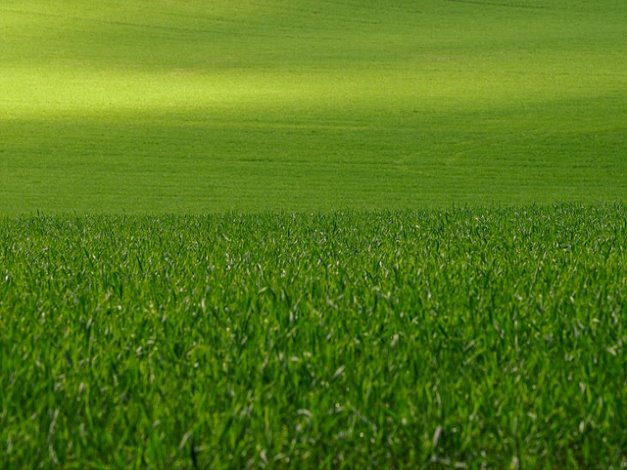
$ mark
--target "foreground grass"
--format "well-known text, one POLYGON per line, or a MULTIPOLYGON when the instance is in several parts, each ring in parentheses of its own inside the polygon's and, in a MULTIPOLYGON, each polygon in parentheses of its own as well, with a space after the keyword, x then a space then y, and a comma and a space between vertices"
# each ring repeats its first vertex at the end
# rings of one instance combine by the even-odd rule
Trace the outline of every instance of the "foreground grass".
POLYGON ((618 467, 627 447, 626 384, 627 225, 625 205, 592 208, 576 207, 364 213, 338 213, 327 215, 229 215, 198 217, 38 217, 0 220, 0 453, 7 468, 61 464, 68 467, 128 466, 133 467, 361 466, 555 466, 618 467))

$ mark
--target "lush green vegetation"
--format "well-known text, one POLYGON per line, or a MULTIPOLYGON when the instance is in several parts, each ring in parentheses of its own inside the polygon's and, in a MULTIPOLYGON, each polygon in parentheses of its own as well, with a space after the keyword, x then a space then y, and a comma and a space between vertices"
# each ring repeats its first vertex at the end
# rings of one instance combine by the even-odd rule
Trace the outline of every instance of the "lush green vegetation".
POLYGON ((1 0, 0 5, 0 467, 153 467, 157 468, 326 467, 618 467, 626 461, 627 332, 627 2, 614 0, 394 0, 236 0, 1 0))
POLYGON ((0 454, 8 468, 59 463, 80 469, 105 465, 153 467, 342 466, 479 467, 619 467, 627 446, 626 392, 627 212, 624 204, 594 208, 558 206, 552 208, 496 209, 296 215, 282 214, 140 217, 45 217, 4 219, 0 224, 0 454))
POLYGON ((627 3, 619 0, 378 1, 176 0, 91 1, 3 0, 0 5, 0 213, 47 211, 202 212, 220 210, 330 210, 340 208, 418 208, 464 204, 626 201, 627 193, 626 139, 627 125, 627 3))

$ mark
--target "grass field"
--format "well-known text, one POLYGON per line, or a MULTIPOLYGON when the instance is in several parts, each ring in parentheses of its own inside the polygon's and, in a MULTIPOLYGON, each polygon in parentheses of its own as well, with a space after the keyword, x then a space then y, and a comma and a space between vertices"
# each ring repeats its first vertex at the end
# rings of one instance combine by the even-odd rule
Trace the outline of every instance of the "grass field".
POLYGON ((430 0, 389 2, 240 0, 186 1, 162 0, 102 1, 3 0, 0 6, 0 213, 67 212, 200 212, 225 210, 310 210, 447 207, 451 204, 500 204, 625 201, 627 196, 627 4, 622 1, 533 0, 465 1, 430 0))
POLYGON ((625 468, 627 457, 627 5, 624 0, 432 0, 383 2, 348 0, 103 0, 1 0, 0 5, 0 468, 625 468))
POLYGON ((619 468, 627 447, 626 384, 627 226, 625 205, 594 208, 559 206, 547 209, 464 210, 306 215, 228 215, 214 216, 23 218, 0 221, 0 451, 7 469, 61 463, 67 467, 237 468, 250 467, 378 467, 509 468, 619 468))

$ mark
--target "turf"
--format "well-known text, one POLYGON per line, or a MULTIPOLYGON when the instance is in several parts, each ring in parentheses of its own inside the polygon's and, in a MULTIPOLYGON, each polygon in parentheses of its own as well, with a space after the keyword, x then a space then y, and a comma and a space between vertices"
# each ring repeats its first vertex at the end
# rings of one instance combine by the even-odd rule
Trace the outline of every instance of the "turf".
POLYGON ((139 213, 292 210, 419 208, 433 206, 575 202, 624 202, 627 198, 627 5, 614 0, 593 2, 528 0, 387 2, 325 1, 211 1, 137 0, 133 2, 70 0, 64 2, 3 0, 0 6, 0 214, 68 212, 139 213))
POLYGON ((104 216, 13 218, 0 221, 0 453, 7 468, 61 465, 68 468, 240 468, 249 467, 336 468, 393 467, 482 468, 619 468, 627 450, 626 379, 627 231, 625 206, 582 207, 562 205, 549 208, 337 213, 317 216, 281 214, 139 217, 104 216))

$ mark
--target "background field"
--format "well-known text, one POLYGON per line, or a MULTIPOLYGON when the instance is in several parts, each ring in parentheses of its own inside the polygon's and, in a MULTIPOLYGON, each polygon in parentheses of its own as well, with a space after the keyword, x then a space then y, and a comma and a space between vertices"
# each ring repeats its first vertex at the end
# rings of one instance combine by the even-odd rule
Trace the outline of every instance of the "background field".
POLYGON ((344 1, 169 1, 3 0, 0 6, 0 213, 77 211, 82 212, 199 212, 221 210, 388 208, 497 203, 626 201, 627 193, 627 4, 622 1, 458 1, 436 0, 384 2, 344 1))

